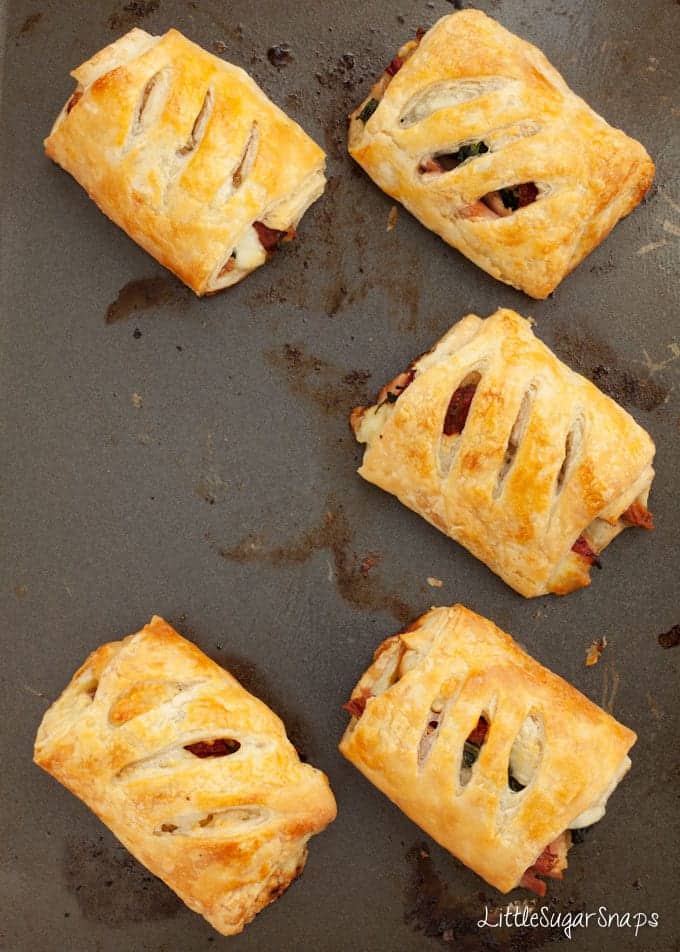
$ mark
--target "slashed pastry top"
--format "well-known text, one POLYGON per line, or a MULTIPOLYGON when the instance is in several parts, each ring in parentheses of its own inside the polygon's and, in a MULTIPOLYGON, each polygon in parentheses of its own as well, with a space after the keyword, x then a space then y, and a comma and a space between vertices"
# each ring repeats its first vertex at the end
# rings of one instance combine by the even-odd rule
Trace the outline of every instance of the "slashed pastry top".
POLYGON ((350 118, 349 152, 384 192, 403 203, 421 222, 493 276, 537 298, 545 298, 575 266, 602 241, 617 222, 641 201, 652 181, 655 166, 641 144, 611 126, 571 90, 540 50, 514 35, 479 10, 466 10, 443 17, 426 33, 403 47, 350 118))
POLYGON ((637 736, 523 651, 511 638, 488 620, 458 604, 451 608, 435 608, 380 646, 346 706, 352 716, 339 750, 377 787, 438 842, 503 893, 521 884, 543 895, 546 887, 540 875, 561 879, 573 830, 591 825, 604 815, 606 801, 630 766, 627 753, 637 736))
POLYGON ((135 28, 73 71, 78 84, 45 142, 46 153, 77 179, 107 216, 200 295, 232 285, 263 263, 282 237, 294 237, 295 227, 310 204, 324 192, 324 153, 299 126, 270 101, 247 73, 198 47, 173 28, 160 38, 135 28))
POLYGON ((646 504, 654 472, 652 465, 655 448, 650 437, 625 410, 581 376, 570 370, 533 334, 529 322, 511 310, 500 309, 485 320, 471 314, 458 321, 433 348, 382 389, 375 406, 355 408, 350 420, 358 441, 367 444, 359 474, 389 492, 469 550, 522 595, 563 594, 589 584, 591 568, 606 545, 628 525, 653 527, 646 504))
POLYGON ((120 641, 103 645, 87 659, 58 700, 46 712, 36 738, 34 761, 84 801, 105 823, 132 854, 224 935, 237 933, 266 905, 275 900, 304 869, 308 839, 334 819, 337 808, 325 774, 300 761, 280 719, 263 703, 248 693, 234 678, 156 616, 141 631, 120 641))

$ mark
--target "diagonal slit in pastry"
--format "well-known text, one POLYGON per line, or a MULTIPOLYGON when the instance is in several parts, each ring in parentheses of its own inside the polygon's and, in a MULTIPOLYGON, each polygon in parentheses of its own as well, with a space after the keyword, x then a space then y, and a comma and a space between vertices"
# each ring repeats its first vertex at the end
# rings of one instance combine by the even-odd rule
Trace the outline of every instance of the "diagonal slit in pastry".
POLYGON ((475 371, 467 375, 463 381, 453 393, 448 404, 443 424, 442 431, 444 435, 449 437, 459 435, 463 432, 481 376, 479 372, 475 371))
POLYGON ((514 463, 518 450, 521 445, 527 430, 530 420, 532 408, 538 389, 537 382, 532 382, 523 395, 517 415, 510 432, 503 460, 499 469, 493 493, 494 498, 498 498, 501 494, 510 471, 514 463))
POLYGON ((208 123, 214 107, 214 94, 212 89, 208 88, 205 94, 202 104, 193 124, 191 132, 184 145, 177 149, 177 155, 183 157, 188 155, 193 152, 200 146, 206 131, 208 123))
POLYGON ((199 685, 201 681, 189 681, 185 682, 149 679, 134 682, 114 699, 109 708, 108 719, 110 725, 117 728, 121 727, 136 718, 150 713, 163 705, 180 704, 184 699, 180 697, 190 689, 199 685))
POLYGON ((555 495, 559 497, 570 477, 579 452, 584 433, 584 421, 583 417, 580 413, 572 423, 565 439, 565 445, 564 458, 556 478, 555 489, 555 495))
POLYGON ((153 830, 154 836, 169 835, 192 836, 218 835, 223 836, 230 834, 242 839, 276 817, 275 810, 257 804, 241 804, 221 809, 214 809, 209 812, 193 811, 166 819, 153 830))
POLYGON ((487 143, 482 140, 472 140, 461 144, 455 150, 447 151, 438 151, 421 160, 418 166, 418 170, 421 175, 428 174, 440 174, 451 171, 481 155, 488 153, 490 149, 487 143))
POLYGON ((450 471, 459 442, 457 438, 463 433, 472 404, 478 387, 481 381, 481 373, 476 370, 468 373, 453 392, 447 406, 442 425, 442 430, 438 445, 437 462, 440 476, 444 477, 450 471))
POLYGON ((259 130, 257 122, 253 122, 246 139, 240 159, 230 177, 231 187, 231 191, 240 188, 250 173, 254 164, 257 155, 259 144, 259 130))
POLYGON ((475 161, 480 156, 500 152, 515 142, 535 136, 542 130, 542 125, 533 120, 521 120, 511 124, 495 128, 484 134, 483 138, 474 137, 444 145, 422 157, 418 164, 418 173, 432 179, 475 161))
POLYGON ((508 771, 508 787, 511 794, 519 793, 528 787, 538 772, 544 749, 544 730, 542 718, 537 712, 532 711, 525 718, 514 740, 509 754, 508 771))
POLYGON ((465 787, 471 780, 475 765, 488 738, 490 727, 490 717, 488 712, 484 711, 479 717, 475 726, 466 739, 463 746, 459 768, 459 783, 461 788, 465 787))
MULTIPOLYGON (((417 765, 419 771, 423 769, 429 757, 433 747, 441 731, 446 714, 453 704, 460 691, 461 683, 455 679, 448 679, 441 687, 436 697, 432 702, 427 715, 427 721, 419 742, 417 756, 417 765)), ((422 654, 414 649, 406 650, 404 658, 406 670, 414 668, 422 659, 422 654)))
POLYGON ((177 769, 195 762, 196 758, 212 761, 237 754, 242 745, 236 738, 219 738, 209 737, 204 739, 199 737, 186 743, 180 742, 171 745, 142 758, 132 761, 121 768, 115 775, 115 779, 121 781, 134 779, 138 776, 150 773, 177 769))
POLYGON ((517 211, 535 203, 540 197, 539 186, 534 182, 526 182, 493 190, 483 195, 477 200, 458 209, 458 216, 465 219, 487 219, 492 220, 509 217, 517 211))
POLYGON ((232 738, 215 738, 208 740, 194 742, 184 746, 184 750, 201 759, 229 756, 237 752, 241 746, 240 742, 232 738))
POLYGON ((519 81, 503 77, 482 77, 474 79, 466 79, 435 83, 420 91, 408 101, 401 114, 399 121, 401 128, 408 128, 424 120, 437 111, 456 106, 498 91, 520 87, 519 81))
POLYGON ((132 145, 136 137, 140 136, 160 119, 170 91, 172 72, 169 67, 164 67, 152 75, 145 85, 140 95, 134 112, 127 143, 127 149, 132 145))
POLYGON ((445 701, 441 698, 437 698, 432 703, 428 713, 427 722, 419 743, 417 757, 418 768, 422 769, 429 755, 443 721, 446 707, 445 701))

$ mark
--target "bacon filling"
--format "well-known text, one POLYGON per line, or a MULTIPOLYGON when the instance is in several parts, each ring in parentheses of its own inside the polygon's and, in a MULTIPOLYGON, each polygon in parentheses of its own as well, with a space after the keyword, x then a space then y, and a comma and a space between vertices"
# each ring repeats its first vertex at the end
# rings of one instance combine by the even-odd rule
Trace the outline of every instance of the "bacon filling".
POLYGON ((581 534, 572 547, 572 551, 581 556, 589 562, 589 564, 594 565, 598 568, 601 568, 601 563, 597 554, 590 547, 585 538, 581 534))
POLYGON ((456 168, 468 159, 488 152, 490 150, 484 141, 478 141, 462 145, 457 151, 450 153, 442 153, 428 157, 420 162, 418 169, 421 174, 428 173, 441 173, 446 171, 450 171, 456 168))
POLYGON ((447 409, 443 427, 443 431, 446 436, 450 436, 460 434, 464 429, 470 408, 473 399, 477 388, 477 383, 458 387, 452 396, 447 409))
POLYGON ((200 758, 219 757, 226 756, 234 753, 240 749, 240 743, 234 739, 230 738, 220 738, 215 740, 198 742, 187 745, 183 748, 195 756, 200 758))
POLYGON ((543 851, 532 866, 527 869, 523 875, 519 885, 532 891, 542 898, 546 895, 547 885, 539 876, 544 876, 554 879, 563 879, 562 871, 567 867, 567 853, 572 844, 572 839, 569 831, 565 831, 552 842, 543 851))
POLYGON ((485 740, 488 732, 489 725, 487 721, 482 717, 480 717, 475 727, 468 737, 466 741, 481 748, 485 740))
POLYGON ((259 221, 254 221, 253 226, 258 235, 261 244, 267 253, 273 252, 284 237, 291 240, 295 237, 295 230, 291 229, 284 231, 270 228, 259 221))
POLYGON ((638 526, 650 530, 654 529, 653 516, 642 503, 636 501, 624 511, 620 517, 622 521, 631 526, 638 526))
POLYGON ((354 717, 358 719, 363 715, 366 706, 367 700, 374 696, 372 693, 366 689, 362 689, 362 693, 359 695, 352 698, 342 706, 342 709, 347 711, 354 717))
POLYGON ((538 196, 538 190, 534 182, 529 182, 512 187, 492 191, 483 196, 477 201, 460 209, 459 213, 462 218, 475 218, 479 217, 488 218, 508 217, 515 211, 534 203, 538 196))
POLYGON ((471 769, 477 760, 479 756, 481 748, 484 744, 489 730, 489 724, 484 716, 480 716, 476 725, 466 739, 464 744, 461 768, 461 783, 465 784, 469 778, 471 769))

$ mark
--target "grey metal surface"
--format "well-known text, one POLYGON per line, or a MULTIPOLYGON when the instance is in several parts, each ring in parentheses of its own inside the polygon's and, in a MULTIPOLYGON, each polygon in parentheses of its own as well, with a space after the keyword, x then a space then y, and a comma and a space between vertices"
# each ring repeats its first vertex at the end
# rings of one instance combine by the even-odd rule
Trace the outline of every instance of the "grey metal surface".
POLYGON ((385 231, 391 204, 344 153, 345 116, 403 40, 453 8, 447 3, 173 1, 138 3, 11 0, 6 11, 2 84, 2 402, 4 413, 1 716, 3 736, 0 946, 13 952, 192 950, 221 944, 237 950, 541 949, 564 937, 555 931, 476 930, 475 919, 500 896, 428 839, 335 752, 346 719, 339 708, 380 640, 429 606, 461 600, 510 631, 538 658, 639 732, 633 766, 604 819, 572 855, 565 882, 550 885, 552 911, 658 912, 657 930, 576 930, 571 946, 582 950, 679 949, 680 921, 677 904, 680 766, 677 700, 679 649, 662 650, 656 637, 678 622, 678 387, 677 268, 680 243, 678 5, 670 0, 487 0, 476 4, 542 48, 577 91, 610 120, 644 142, 659 165, 655 188, 646 202, 546 301, 538 304, 489 278, 400 210, 396 229, 385 231), (348 432, 347 413, 468 310, 485 315, 502 303, 536 317, 538 336, 628 407, 658 442, 654 535, 628 531, 608 549, 591 588, 567 597, 524 601, 463 550, 354 474, 361 453, 348 432), (303 879, 236 939, 222 939, 134 862, 83 805, 31 764, 32 741, 41 714, 92 648, 139 627, 155 612, 163 615, 281 714, 305 755, 328 773, 338 799, 339 820, 314 842, 303 879), (199 302, 102 216, 72 179, 44 159, 40 143, 72 85, 68 70, 135 23, 158 33, 173 25, 249 71, 329 152, 330 187, 304 220, 299 239, 235 289, 199 302), (598 666, 584 667, 586 646, 605 634, 609 643, 598 666), (274 44, 289 44, 291 61, 277 68, 266 55, 274 44), (442 578, 443 588, 428 587, 427 576, 442 578))

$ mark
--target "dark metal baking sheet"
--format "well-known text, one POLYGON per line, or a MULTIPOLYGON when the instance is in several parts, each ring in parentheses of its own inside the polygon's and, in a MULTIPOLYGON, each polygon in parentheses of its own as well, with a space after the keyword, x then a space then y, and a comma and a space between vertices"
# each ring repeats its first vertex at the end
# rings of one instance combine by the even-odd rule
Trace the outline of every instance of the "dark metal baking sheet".
POLYGON ((576 930, 571 946, 582 950, 677 949, 680 936, 677 896, 678 800, 680 777, 677 699, 679 649, 661 649, 656 637, 678 623, 678 383, 677 270, 680 243, 678 6, 670 0, 487 0, 476 4, 542 48, 586 101, 646 144, 659 166, 649 199, 544 303, 497 284, 400 210, 395 230, 385 231, 391 204, 350 161, 345 152, 345 116, 401 42, 454 7, 446 2, 284 2, 11 0, 4 12, 2 95, 2 269, 3 543, 2 610, 3 844, 1 946, 13 952, 192 950, 223 942, 235 950, 541 949, 565 936, 557 930, 477 930, 476 919, 501 897, 425 837, 335 752, 346 718, 339 709, 379 640, 431 605, 463 601, 513 633, 538 658, 639 731, 633 767, 602 822, 572 857, 565 883, 550 884, 550 909, 658 913, 658 929, 576 930), (609 548, 591 588, 562 599, 522 600, 464 551, 353 473, 361 456, 348 431, 346 413, 468 310, 485 315, 502 303, 536 317, 538 336, 632 411, 658 442, 654 535, 627 532, 609 548), (91 648, 140 627, 153 612, 161 613, 280 713, 306 757, 329 773, 339 804, 339 820, 313 843, 305 876, 237 938, 224 941, 132 860, 83 805, 30 763, 34 733, 43 712, 91 648), (72 85, 68 70, 135 23, 158 33, 172 26, 242 66, 328 150, 331 183, 304 221, 299 239, 234 290, 199 302, 102 216, 72 179, 44 159, 40 143, 72 85), (609 643, 598 666, 584 667, 585 648, 602 635, 609 643), (290 47, 285 65, 272 65, 267 51, 278 44, 290 47), (427 576, 442 578, 443 588, 428 587, 427 576))

